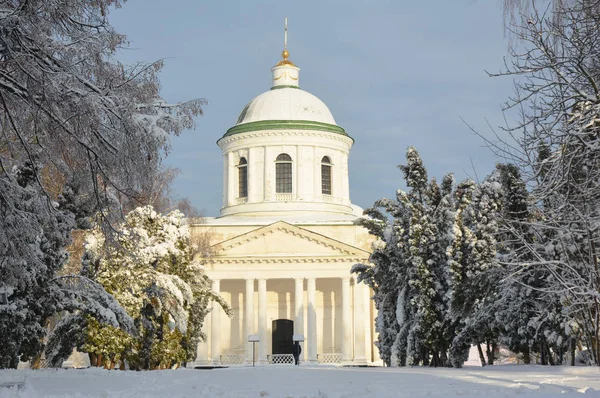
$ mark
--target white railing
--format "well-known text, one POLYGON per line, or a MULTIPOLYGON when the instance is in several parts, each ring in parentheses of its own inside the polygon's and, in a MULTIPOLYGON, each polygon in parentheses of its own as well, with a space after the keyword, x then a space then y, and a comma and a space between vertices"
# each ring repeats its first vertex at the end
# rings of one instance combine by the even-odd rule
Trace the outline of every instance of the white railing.
POLYGON ((317 357, 318 362, 324 364, 338 364, 342 362, 342 354, 340 353, 324 353, 322 354, 318 354, 317 357))
POLYGON ((224 355, 220 355, 220 358, 221 364, 226 365, 240 365, 245 363, 245 355, 243 354, 222 354, 224 355))
POLYGON ((236 203, 237 205, 244 204, 248 202, 248 198, 246 197, 236 198, 236 203))
POLYGON ((325 202, 332 203, 338 202, 338 199, 335 197, 330 195, 324 194, 321 195, 323 201, 325 202))
POLYGON ((268 356, 268 360, 270 364, 289 364, 293 365, 294 363, 294 358, 293 354, 274 354, 268 356))
POLYGON ((281 202, 288 202, 293 200, 293 194, 291 193, 277 193, 276 196, 276 201, 281 202))

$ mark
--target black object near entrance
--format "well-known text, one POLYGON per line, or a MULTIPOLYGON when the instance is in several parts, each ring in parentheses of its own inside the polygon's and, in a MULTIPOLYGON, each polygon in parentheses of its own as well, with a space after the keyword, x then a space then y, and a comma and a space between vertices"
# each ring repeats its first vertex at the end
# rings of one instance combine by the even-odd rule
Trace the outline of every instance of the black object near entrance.
POLYGON ((272 354, 293 354, 293 342, 292 340, 294 329, 293 321, 285 319, 272 320, 272 354))

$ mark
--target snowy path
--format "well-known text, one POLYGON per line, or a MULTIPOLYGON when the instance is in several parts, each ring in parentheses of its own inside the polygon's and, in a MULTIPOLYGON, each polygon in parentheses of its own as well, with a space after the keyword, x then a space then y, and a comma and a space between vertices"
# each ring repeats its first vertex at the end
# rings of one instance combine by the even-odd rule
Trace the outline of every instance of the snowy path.
POLYGON ((0 371, 0 384, 25 380, 25 387, 20 389, 0 387, 0 397, 177 397, 288 397, 293 398, 308 397, 328 398, 450 396, 496 398, 526 395, 536 397, 600 397, 600 369, 589 367, 500 366, 481 368, 449 369, 409 368, 398 369, 384 368, 357 368, 269 366, 267 367, 200 370, 183 369, 172 371, 137 372, 107 371, 100 369, 70 370, 45 370, 41 371, 13 370, 0 371))

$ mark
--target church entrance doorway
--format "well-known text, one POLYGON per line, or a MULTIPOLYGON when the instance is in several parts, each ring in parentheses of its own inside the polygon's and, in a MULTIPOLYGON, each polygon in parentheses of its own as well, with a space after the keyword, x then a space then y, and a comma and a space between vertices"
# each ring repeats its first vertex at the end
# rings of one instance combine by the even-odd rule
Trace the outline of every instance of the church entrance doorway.
POLYGON ((294 323, 292 320, 282 319, 272 320, 272 354, 293 354, 293 341, 294 323))

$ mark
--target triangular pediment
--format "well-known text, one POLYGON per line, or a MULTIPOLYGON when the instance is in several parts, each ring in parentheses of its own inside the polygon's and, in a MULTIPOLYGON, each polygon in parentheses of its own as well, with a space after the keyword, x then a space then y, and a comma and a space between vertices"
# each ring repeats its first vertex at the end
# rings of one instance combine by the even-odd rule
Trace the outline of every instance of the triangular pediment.
POLYGON ((297 226, 289 224, 283 221, 279 221, 214 245, 216 257, 294 257, 298 258, 303 257, 337 257, 368 258, 369 252, 359 248, 297 226))

